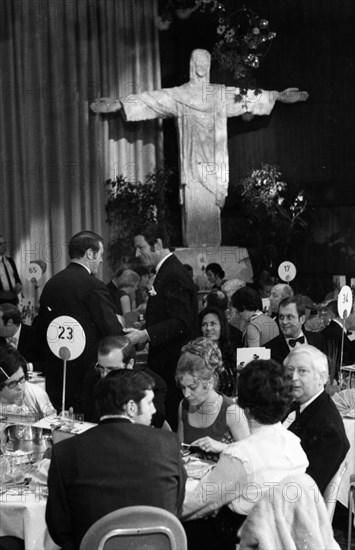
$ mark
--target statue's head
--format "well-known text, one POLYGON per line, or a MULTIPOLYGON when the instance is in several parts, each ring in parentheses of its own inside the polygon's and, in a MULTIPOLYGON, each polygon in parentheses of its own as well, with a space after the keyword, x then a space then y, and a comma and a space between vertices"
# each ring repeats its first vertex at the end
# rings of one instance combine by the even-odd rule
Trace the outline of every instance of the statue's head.
POLYGON ((202 49, 194 49, 191 55, 190 62, 190 79, 195 80, 195 79, 207 81, 209 82, 210 74, 211 57, 210 53, 206 50, 202 49))

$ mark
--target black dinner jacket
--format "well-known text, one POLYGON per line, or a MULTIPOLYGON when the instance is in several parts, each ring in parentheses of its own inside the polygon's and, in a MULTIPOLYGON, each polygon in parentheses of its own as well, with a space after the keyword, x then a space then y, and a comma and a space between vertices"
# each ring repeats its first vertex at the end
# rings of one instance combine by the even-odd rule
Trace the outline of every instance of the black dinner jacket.
MULTIPOLYGON (((340 325, 332 320, 327 327, 321 332, 325 338, 328 352, 330 356, 334 355, 334 347, 337 352, 336 361, 330 363, 333 368, 333 372, 330 372, 331 380, 337 375, 340 365, 341 345, 343 329, 340 325)), ((355 347, 346 334, 344 334, 343 361, 343 365, 351 365, 355 363, 355 347)))
MULTIPOLYGON (((10 264, 13 271, 13 276, 15 280, 15 284, 16 283, 22 284, 17 270, 16 265, 12 257, 10 257, 6 256, 6 258, 10 264)), ((0 290, 3 290, 3 285, 0 279, 0 290)), ((10 288, 11 291, 13 291, 13 288, 10 288)))
POLYGON ((33 363, 33 370, 42 372, 45 368, 45 358, 42 350, 38 342, 36 337, 36 333, 35 329, 31 326, 25 324, 21 324, 21 328, 20 335, 17 347, 18 350, 28 363, 33 363))
POLYGON ((86 342, 83 353, 74 361, 68 361, 67 380, 67 406, 78 406, 76 396, 82 392, 82 382, 86 371, 91 368, 96 361, 98 345, 101 338, 105 336, 120 335, 122 328, 117 318, 105 284, 90 274, 86 268, 78 263, 72 262, 66 268, 55 275, 44 286, 40 299, 40 310, 35 322, 37 329, 37 334, 45 350, 46 360, 46 388, 53 404, 57 409, 61 403, 62 376, 63 370, 62 361, 56 358, 50 350, 47 344, 46 335, 47 329, 52 320, 63 315, 71 316, 79 322, 85 332, 86 342))
POLYGON ((148 360, 148 367, 157 372, 169 383, 170 379, 174 380, 175 368, 181 352, 181 347, 187 342, 197 336, 198 330, 198 301, 195 286, 188 272, 174 254, 164 261, 158 272, 153 284, 155 295, 149 295, 145 316, 146 322, 146 329, 150 338, 148 360))
POLYGON ((117 509, 128 506, 145 505, 160 507, 177 515, 183 503, 185 489, 186 473, 181 460, 180 445, 176 434, 142 425, 132 423, 124 419, 109 419, 82 434, 53 445, 48 481, 49 494, 46 511, 46 521, 51 537, 64 550, 78 549, 83 536, 90 526, 103 516, 117 509))
MULTIPOLYGON (((271 358, 278 362, 282 364, 284 360, 290 352, 289 346, 288 346, 284 336, 281 332, 278 336, 266 343, 265 342, 265 347, 271 349, 271 358)), ((314 332, 302 330, 307 340, 308 344, 313 346, 319 349, 324 353, 326 353, 326 343, 324 337, 321 332, 314 332)))
POLYGON ((309 462, 306 472, 314 479, 322 493, 338 469, 341 463, 344 459, 350 446, 345 431, 343 421, 333 401, 324 390, 310 405, 308 405, 295 421, 290 425, 288 429, 300 438, 302 447, 306 454, 309 462))

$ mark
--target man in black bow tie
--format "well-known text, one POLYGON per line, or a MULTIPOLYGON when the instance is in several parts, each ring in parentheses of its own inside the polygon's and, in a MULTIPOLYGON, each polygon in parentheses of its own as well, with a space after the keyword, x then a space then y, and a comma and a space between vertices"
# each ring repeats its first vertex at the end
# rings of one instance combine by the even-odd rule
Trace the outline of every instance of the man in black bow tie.
POLYGON ((291 350, 298 346, 306 344, 310 344, 325 352, 326 345, 324 336, 319 333, 306 331, 302 327, 306 319, 305 312, 305 307, 300 296, 296 296, 292 297, 288 297, 282 300, 279 305, 278 316, 281 334, 264 345, 271 350, 271 358, 282 363, 291 350))
POLYGON ((300 406, 298 416, 296 411, 296 417, 287 428, 300 438, 302 447, 308 457, 309 465, 306 471, 317 483, 319 489, 322 494, 343 461, 349 448, 349 442, 346 436, 343 421, 335 405, 329 395, 323 390, 328 378, 328 361, 326 355, 311 345, 296 345, 284 361, 285 367, 292 377, 293 385, 293 395, 295 400, 300 406))

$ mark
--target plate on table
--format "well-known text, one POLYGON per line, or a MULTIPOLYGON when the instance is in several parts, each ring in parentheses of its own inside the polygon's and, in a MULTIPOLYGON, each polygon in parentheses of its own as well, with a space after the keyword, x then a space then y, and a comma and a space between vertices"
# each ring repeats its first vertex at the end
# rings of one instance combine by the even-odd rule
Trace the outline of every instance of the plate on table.
POLYGON ((192 460, 186 463, 185 467, 188 477, 195 479, 201 479, 212 469, 215 464, 208 463, 201 460, 195 459, 197 460, 192 460))

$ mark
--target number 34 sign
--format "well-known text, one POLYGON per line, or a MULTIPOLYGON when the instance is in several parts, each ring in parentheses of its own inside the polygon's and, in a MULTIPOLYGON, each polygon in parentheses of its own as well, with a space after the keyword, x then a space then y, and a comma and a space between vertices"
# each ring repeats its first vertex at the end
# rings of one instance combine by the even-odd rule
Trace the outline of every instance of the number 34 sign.
POLYGON ((47 330, 47 341, 50 348, 54 355, 63 360, 73 360, 79 357, 82 353, 85 347, 86 341, 85 333, 80 323, 70 316, 60 316, 53 320, 50 324, 47 330))

